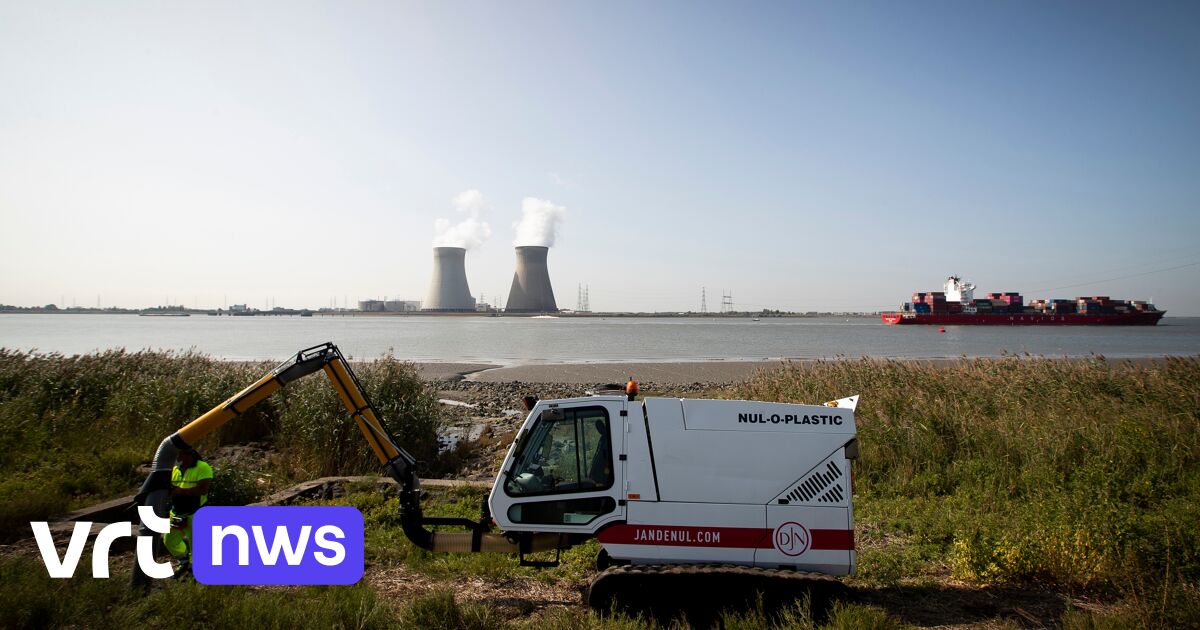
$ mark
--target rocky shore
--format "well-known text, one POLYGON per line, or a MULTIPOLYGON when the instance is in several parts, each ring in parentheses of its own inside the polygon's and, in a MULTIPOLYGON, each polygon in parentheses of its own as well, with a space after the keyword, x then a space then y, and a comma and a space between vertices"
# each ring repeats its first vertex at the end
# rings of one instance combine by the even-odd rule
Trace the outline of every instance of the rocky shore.
POLYGON ((569 364, 505 367, 483 364, 417 364, 423 376, 436 391, 445 425, 441 433, 444 448, 457 450, 463 459, 456 477, 470 479, 491 479, 499 462, 527 413, 523 403, 524 397, 565 398, 590 395, 612 384, 622 388, 630 376, 639 381, 640 393, 650 396, 703 397, 750 377, 757 369, 777 367, 778 363, 713 362, 706 363, 650 364, 569 364))

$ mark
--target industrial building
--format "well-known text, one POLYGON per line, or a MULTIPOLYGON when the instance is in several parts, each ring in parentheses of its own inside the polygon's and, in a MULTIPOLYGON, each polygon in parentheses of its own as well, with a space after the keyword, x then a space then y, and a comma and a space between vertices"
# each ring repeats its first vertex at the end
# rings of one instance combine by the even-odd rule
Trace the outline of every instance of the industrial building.
POLYGON ((475 300, 469 289, 465 269, 465 248, 455 247, 434 247, 433 252, 433 268, 430 287, 422 310, 432 312, 474 312, 476 308, 475 300))
POLYGON ((417 312, 421 310, 423 302, 410 300, 386 300, 384 303, 384 310, 387 312, 417 312))
POLYGON ((558 312, 548 271, 547 263, 548 247, 540 246, 516 246, 516 268, 505 312, 516 313, 549 313, 558 312))
POLYGON ((360 300, 358 303, 358 310, 362 312, 416 312, 421 310, 421 302, 417 301, 397 300, 373 300, 360 300))

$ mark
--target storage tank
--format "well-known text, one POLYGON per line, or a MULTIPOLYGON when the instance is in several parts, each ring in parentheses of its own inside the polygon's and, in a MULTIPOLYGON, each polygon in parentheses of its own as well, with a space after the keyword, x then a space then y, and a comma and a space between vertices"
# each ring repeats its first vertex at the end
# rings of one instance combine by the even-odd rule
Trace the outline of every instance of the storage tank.
POLYGON ((540 246, 516 246, 516 268, 505 312, 520 313, 545 313, 558 312, 547 267, 548 247, 540 246))
POLYGON ((465 271, 465 248, 455 247, 434 247, 433 252, 433 271, 429 290, 422 311, 445 312, 473 312, 475 308, 475 301, 469 289, 465 271))

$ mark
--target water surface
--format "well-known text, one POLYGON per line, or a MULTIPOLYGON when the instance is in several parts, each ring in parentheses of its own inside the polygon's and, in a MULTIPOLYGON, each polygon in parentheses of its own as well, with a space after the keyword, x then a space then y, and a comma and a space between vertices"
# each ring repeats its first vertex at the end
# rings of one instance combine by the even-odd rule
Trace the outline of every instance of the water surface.
POLYGON ((283 360, 302 348, 333 340, 350 356, 364 360, 391 352, 398 358, 417 361, 486 362, 508 365, 536 363, 645 361, 650 362, 855 357, 929 358, 995 356, 1011 352, 1055 357, 1100 354, 1113 358, 1200 354, 1200 318, 1165 318, 1154 327, 1061 327, 947 326, 945 334, 930 326, 888 326, 873 318, 780 318, 776 319, 612 318, 438 317, 221 317, 198 315, 187 317, 141 317, 129 315, 45 314, 0 314, 0 347, 77 354, 113 348, 191 350, 230 360, 283 360))

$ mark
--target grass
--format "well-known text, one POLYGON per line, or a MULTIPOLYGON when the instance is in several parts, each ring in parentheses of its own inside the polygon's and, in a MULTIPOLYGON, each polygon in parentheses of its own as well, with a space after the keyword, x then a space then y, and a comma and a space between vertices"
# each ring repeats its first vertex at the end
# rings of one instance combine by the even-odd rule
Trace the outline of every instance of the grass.
POLYGON ((50 579, 38 560, 25 558, 0 559, 0 601, 6 602, 0 609, 0 626, 10 628, 95 627, 194 627, 209 628, 232 627, 286 628, 305 627, 340 628, 390 628, 398 623, 396 611, 366 586, 336 587, 308 587, 293 589, 254 589, 246 587, 206 586, 188 582, 171 582, 145 596, 128 591, 128 572, 107 580, 97 580, 79 576, 65 580, 50 579))
MULTIPOLYGON (((943 602, 971 592, 1036 591, 1061 604, 1038 618, 1067 628, 1188 627, 1200 620, 1200 534, 1200 360, 1172 359, 1144 366, 1117 364, 1099 358, 1067 362, 1012 357, 935 366, 863 359, 791 366, 765 373, 721 396, 807 403, 858 393, 864 395, 857 414, 861 455, 854 476, 859 572, 850 582, 859 596, 817 619, 801 606, 778 611, 732 610, 720 619, 725 628, 892 628, 926 621, 908 613, 916 594, 943 602), (1072 606, 1073 594, 1103 605, 1072 606)), ((404 572, 436 587, 398 601, 386 599, 365 584, 350 588, 252 589, 172 584, 143 598, 128 595, 123 578, 50 580, 36 559, 0 558, 0 626, 202 625, 476 628, 486 627, 585 628, 686 627, 682 621, 594 615, 577 606, 552 606, 538 610, 465 599, 453 589, 465 580, 486 582, 520 600, 522 584, 547 583, 569 592, 588 580, 598 546, 594 541, 565 552, 561 567, 537 572, 506 556, 429 554, 410 545, 400 530, 395 497, 360 488, 335 502, 357 506, 367 519, 367 562, 374 570, 404 572)), ((142 481, 138 470, 161 438, 257 378, 269 366, 220 363, 194 354, 110 353, 75 358, 0 351, 0 463, 9 474, 0 481, 0 526, 4 532, 79 504, 129 491, 142 481)), ((253 439, 270 441, 280 454, 272 472, 281 479, 375 472, 377 466, 326 384, 317 376, 291 386, 203 446, 253 439)), ((392 426, 415 432, 399 436, 406 447, 430 450, 437 421, 433 397, 408 366, 386 357, 356 369, 392 426)), ((425 511, 432 515, 477 517, 483 491, 465 486, 428 492, 425 511)), ((230 471, 224 493, 235 503, 255 494, 251 471, 230 471)), ((1028 621, 997 612, 986 627, 1011 627, 1028 621)))
MULTIPOLYGON (((683 620, 661 625, 651 620, 617 614, 603 617, 580 609, 556 608, 539 617, 505 616, 488 604, 459 601, 451 591, 443 590, 421 595, 397 605, 381 599, 365 584, 347 587, 257 588, 230 586, 205 586, 189 582, 170 582, 146 595, 131 594, 126 588, 127 575, 117 574, 113 579, 99 580, 77 577, 66 580, 49 579, 36 559, 8 558, 0 561, 0 627, 15 628, 96 627, 297 628, 399 628, 403 630, 489 630, 497 628, 548 630, 629 630, 652 627, 690 628, 683 620)), ((757 610, 726 612, 721 621, 730 630, 807 629, 892 629, 900 626, 877 607, 839 604, 824 623, 817 624, 805 607, 799 604, 776 615, 757 610)))
MULTIPOLYGON (((139 468, 148 462, 160 440, 261 377, 272 365, 222 362, 194 353, 112 351, 82 356, 44 355, 0 349, 0 468, 6 473, 0 480, 0 543, 28 534, 28 521, 48 519, 75 507, 135 491, 145 477, 139 468)), ((273 463, 273 478, 284 481, 329 475, 375 473, 380 466, 331 388, 318 374, 290 385, 196 445, 203 451, 225 444, 255 440, 268 441, 280 454, 273 463)), ((387 356, 355 367, 366 389, 402 444, 426 464, 425 472, 439 472, 436 433, 439 420, 434 393, 421 381, 414 366, 387 356)), ((247 471, 230 471, 217 490, 230 502, 246 499, 256 491, 247 471)))
MULTIPOLYGON (((524 577, 549 582, 581 582, 593 572, 599 544, 592 540, 562 552, 559 566, 552 569, 535 569, 518 566, 515 558, 499 554, 448 554, 428 552, 413 545, 400 529, 398 496, 372 491, 351 493, 333 500, 311 501, 309 505, 351 505, 363 512, 367 537, 366 560, 369 565, 387 568, 400 567, 432 578, 447 579, 474 577, 496 580, 524 577)), ((481 500, 486 498, 486 489, 463 485, 449 488, 427 488, 424 492, 423 510, 427 516, 448 516, 478 519, 481 500)), ((551 551, 530 555, 531 559, 552 560, 556 556, 551 551)), ((452 528, 447 531, 464 531, 452 528)))
MULTIPOLYGON (((1200 458, 1200 360, 1170 359, 1145 367, 1109 363, 1100 356, 1087 361, 1060 361, 1011 357, 997 360, 965 360, 946 367, 866 359, 790 366, 759 376, 729 395, 762 400, 810 402, 864 394, 856 416, 861 457, 855 468, 855 506, 861 553, 857 584, 867 586, 918 584, 944 575, 978 585, 1036 584, 1067 590, 1114 591, 1123 595, 1129 614, 1142 620, 1168 619, 1174 610, 1200 617, 1195 587, 1200 577, 1200 458)), ((1070 619, 1091 619, 1088 613, 1074 612, 1070 619)))

